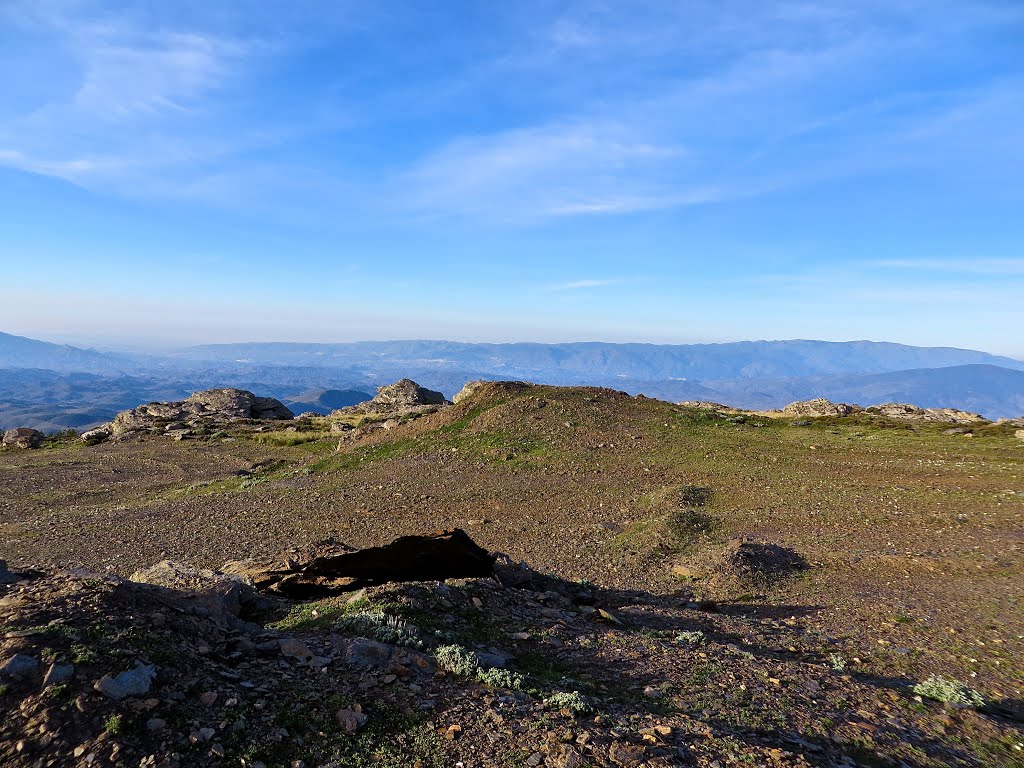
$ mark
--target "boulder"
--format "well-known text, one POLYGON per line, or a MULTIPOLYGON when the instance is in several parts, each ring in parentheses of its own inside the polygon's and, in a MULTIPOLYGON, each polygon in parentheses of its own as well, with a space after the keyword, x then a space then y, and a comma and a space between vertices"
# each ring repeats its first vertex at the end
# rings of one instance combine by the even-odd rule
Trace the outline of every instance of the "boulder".
POLYGON ((80 437, 82 441, 89 445, 94 445, 102 442, 108 439, 111 435, 110 429, 103 427, 93 429, 83 432, 80 437))
POLYGON ((39 447, 45 437, 44 433, 34 429, 22 427, 4 431, 1 444, 23 449, 35 449, 39 447))
POLYGON ((104 431, 115 437, 138 432, 146 432, 157 429, 171 435, 178 436, 205 422, 222 423, 243 419, 272 420, 289 420, 295 417, 293 413, 277 399, 266 397, 259 397, 248 391, 230 388, 219 388, 195 393, 185 400, 177 402, 153 402, 119 413, 111 423, 91 432, 104 431), (172 425, 176 427, 168 432, 166 427, 172 425))
POLYGON ((485 380, 475 380, 467 382, 459 392, 454 395, 453 399, 453 403, 457 404, 464 400, 473 396, 481 387, 487 383, 485 380))
POLYGON ((491 576, 494 568, 494 558, 460 529, 422 536, 404 536, 386 545, 332 555, 315 557, 304 564, 286 562, 281 569, 261 571, 256 584, 260 589, 272 591, 296 599, 326 596, 388 582, 439 580, 491 576))
POLYGON ((293 412, 277 399, 266 397, 259 397, 248 391, 230 388, 207 390, 193 394, 183 403, 195 405, 218 416, 228 418, 275 420, 288 420, 294 418, 293 412))
POLYGON ((39 661, 33 657, 20 653, 16 653, 3 661, 0 665, 0 678, 6 677, 17 680, 23 680, 37 673, 41 666, 39 661))
POLYGON ((352 415, 369 414, 385 416, 399 416, 404 414, 428 412, 450 404, 445 398, 443 393, 426 389, 409 379, 402 379, 392 384, 379 387, 376 395, 372 400, 336 410, 331 415, 352 415))
POLYGON ((891 418, 912 421, 937 422, 955 424, 975 423, 987 421, 982 415, 951 408, 922 408, 912 404, 902 403, 884 403, 870 407, 869 411, 891 418))
POLYGON ((791 416, 847 416, 861 410, 859 406, 842 403, 834 403, 824 398, 816 398, 806 401, 796 401, 785 406, 781 411, 785 414, 791 416))
POLYGON ((1017 439, 1024 440, 1024 429, 1019 429, 1014 432, 1014 435, 1017 439))
POLYGON ((234 624, 233 620, 247 612, 259 612, 267 607, 266 600, 242 576, 186 566, 169 560, 165 560, 136 572, 129 578, 133 582, 158 586, 181 591, 195 592, 198 596, 197 603, 218 625, 227 626, 234 624))
POLYGON ((106 675, 95 683, 94 688, 111 699, 118 700, 134 696, 141 696, 149 692, 152 683, 156 676, 156 666, 136 662, 135 668, 116 675, 106 675))

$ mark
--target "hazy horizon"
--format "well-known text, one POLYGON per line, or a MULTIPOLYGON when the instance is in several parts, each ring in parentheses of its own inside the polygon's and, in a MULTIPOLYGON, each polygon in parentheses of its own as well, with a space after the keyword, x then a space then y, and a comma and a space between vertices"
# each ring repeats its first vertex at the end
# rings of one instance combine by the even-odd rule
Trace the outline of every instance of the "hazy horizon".
POLYGON ((604 338, 566 338, 554 340, 542 340, 533 338, 483 339, 469 339, 404 336, 321 340, 268 338, 264 339, 240 338, 224 340, 174 343, 139 337, 110 337, 69 334, 57 334, 44 337, 13 333, 5 328, 2 332, 40 341, 111 353, 162 354, 203 346, 258 344, 348 344, 382 342, 481 344, 630 344, 660 346, 679 346, 694 345, 806 341, 842 344, 862 342, 970 350, 1024 361, 1024 354, 1013 354, 984 349, 946 345, 914 345, 888 339, 820 339, 805 337, 787 339, 753 338, 717 340, 668 341, 637 339, 612 340, 604 338))

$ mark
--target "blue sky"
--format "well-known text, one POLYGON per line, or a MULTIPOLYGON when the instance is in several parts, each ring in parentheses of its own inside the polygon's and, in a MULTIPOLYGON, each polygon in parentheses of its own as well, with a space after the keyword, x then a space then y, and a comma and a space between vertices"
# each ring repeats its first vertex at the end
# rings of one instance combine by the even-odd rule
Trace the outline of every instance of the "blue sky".
POLYGON ((5 288, 0 305, 0 330, 55 340, 90 343, 380 339, 720 341, 763 338, 871 339, 970 347, 1024 357, 1024 5, 1017 0, 866 2, 414 2, 368 1, 117 2, 8 0, 0 5, 0 250, 5 288))

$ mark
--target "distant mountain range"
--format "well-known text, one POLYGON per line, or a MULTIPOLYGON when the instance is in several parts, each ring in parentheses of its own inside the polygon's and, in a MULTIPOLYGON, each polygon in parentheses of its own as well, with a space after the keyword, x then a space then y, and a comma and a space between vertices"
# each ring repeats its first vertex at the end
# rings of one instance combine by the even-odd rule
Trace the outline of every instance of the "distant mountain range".
POLYGON ((952 407, 979 412, 993 419, 1024 415, 1024 361, 957 348, 926 348, 883 342, 765 341, 684 345, 622 344, 595 342, 559 344, 478 344, 438 341, 395 341, 336 344, 258 343, 195 346, 164 355, 111 354, 0 333, 0 427, 30 426, 49 431, 69 427, 80 429, 109 420, 116 412, 152 400, 178 399, 203 388, 233 386, 280 398, 296 413, 309 411, 323 413, 370 398, 377 386, 406 376, 451 397, 469 379, 522 379, 545 383, 598 385, 670 400, 712 400, 749 409, 777 408, 791 401, 820 397, 866 405, 889 401, 912 402, 923 407, 952 407))
POLYGON ((501 377, 535 378, 548 381, 552 375, 604 380, 611 377, 650 381, 683 378, 699 380, 785 378, 852 373, 868 373, 977 364, 990 364, 1024 371, 1024 361, 976 351, 951 348, 928 348, 872 341, 835 342, 792 340, 679 345, 588 342, 556 344, 522 343, 494 344, 435 341, 394 341, 335 344, 263 343, 208 345, 188 348, 175 355, 176 359, 201 364, 224 362, 331 367, 403 367, 486 371, 501 377))

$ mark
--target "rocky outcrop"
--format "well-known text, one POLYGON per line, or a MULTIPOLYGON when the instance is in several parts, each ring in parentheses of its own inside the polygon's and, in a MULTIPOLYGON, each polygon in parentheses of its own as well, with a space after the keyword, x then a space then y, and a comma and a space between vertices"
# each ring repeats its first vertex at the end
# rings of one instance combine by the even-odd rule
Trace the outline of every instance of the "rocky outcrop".
POLYGON ((453 403, 457 404, 466 399, 471 397, 483 386, 488 382, 484 380, 474 380, 466 383, 460 391, 453 396, 453 403))
POLYGON ((45 436, 43 433, 37 430, 28 428, 17 428, 3 432, 2 445, 25 449, 34 449, 40 446, 45 436))
POLYGON ((834 403, 824 398, 816 398, 806 401, 796 401, 785 406, 781 411, 788 416, 809 416, 813 417, 834 416, 846 416, 862 410, 860 406, 843 403, 834 403))
POLYGON ((266 397, 259 397, 248 391, 231 388, 222 388, 198 392, 181 402, 153 402, 119 413, 110 424, 90 431, 82 436, 83 440, 91 443, 103 441, 103 432, 110 436, 117 437, 135 433, 160 431, 180 437, 185 436, 199 425, 220 424, 245 419, 268 420, 286 420, 294 418, 294 414, 277 399, 266 397))
POLYGON ((331 416, 369 415, 382 418, 429 412, 450 404, 442 393, 424 388, 410 379, 401 379, 395 383, 377 388, 377 393, 372 400, 334 411, 331 416))
POLYGON ((912 421, 937 422, 954 424, 971 423, 987 421, 982 415, 951 408, 922 408, 912 404, 898 403, 885 403, 870 407, 868 411, 891 418, 912 421))
POLYGON ((133 582, 152 585, 196 594, 196 604, 202 606, 208 616, 222 626, 232 626, 237 617, 259 613, 267 607, 267 601, 242 576, 186 566, 167 559, 154 565, 136 572, 129 578, 133 582))
POLYGON ((230 562, 221 567, 222 572, 243 575, 252 581, 258 589, 300 599, 352 591, 368 586, 391 582, 438 580, 490 576, 494 570, 494 558, 460 529, 433 534, 401 537, 387 545, 315 557, 304 563, 280 558, 264 564, 252 561, 230 562))

